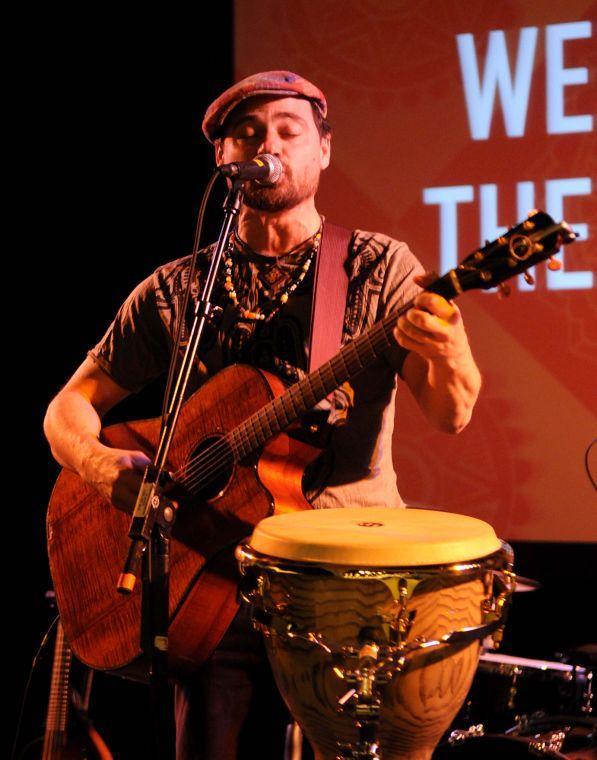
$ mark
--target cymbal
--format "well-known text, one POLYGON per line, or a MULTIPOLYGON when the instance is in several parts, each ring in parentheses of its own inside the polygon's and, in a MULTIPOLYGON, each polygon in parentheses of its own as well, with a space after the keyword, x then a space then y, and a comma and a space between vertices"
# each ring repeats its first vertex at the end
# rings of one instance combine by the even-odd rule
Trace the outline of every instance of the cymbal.
MULTIPOLYGON (((518 575, 516 575, 516 581, 514 591, 515 593, 520 592, 525 592, 537 590, 541 587, 541 584, 536 580, 518 575)), ((502 572, 498 571, 496 574, 500 576, 504 580, 505 580, 502 572)))

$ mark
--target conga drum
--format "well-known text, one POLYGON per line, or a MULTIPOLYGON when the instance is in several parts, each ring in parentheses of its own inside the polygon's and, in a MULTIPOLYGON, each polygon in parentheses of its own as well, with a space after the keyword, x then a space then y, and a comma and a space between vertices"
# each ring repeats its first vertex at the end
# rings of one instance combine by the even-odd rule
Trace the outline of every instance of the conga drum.
POLYGON ((254 623, 262 630, 277 687, 314 750, 317 760, 364 758, 427 760, 464 702, 478 664, 481 640, 499 639, 515 580, 512 570, 512 552, 487 523, 474 518, 430 510, 378 508, 350 508, 290 513, 267 518, 257 525, 249 542, 236 548, 241 574, 241 596, 251 604, 254 623))

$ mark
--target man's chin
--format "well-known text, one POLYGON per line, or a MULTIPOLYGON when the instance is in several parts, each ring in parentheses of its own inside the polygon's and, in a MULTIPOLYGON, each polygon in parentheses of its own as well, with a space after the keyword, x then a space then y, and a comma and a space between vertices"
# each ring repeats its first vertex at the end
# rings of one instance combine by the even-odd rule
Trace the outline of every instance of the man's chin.
POLYGON ((253 189, 245 194, 243 201, 245 205, 255 210, 271 212, 277 212, 291 209, 298 205, 301 201, 299 197, 293 194, 276 192, 276 188, 261 188, 259 189, 253 189))

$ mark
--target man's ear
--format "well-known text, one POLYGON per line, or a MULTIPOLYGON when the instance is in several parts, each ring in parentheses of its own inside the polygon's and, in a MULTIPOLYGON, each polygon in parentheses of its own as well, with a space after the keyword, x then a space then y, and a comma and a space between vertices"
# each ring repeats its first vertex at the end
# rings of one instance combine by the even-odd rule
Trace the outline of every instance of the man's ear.
POLYGON ((216 165, 219 166, 223 164, 223 140, 220 138, 216 138, 214 145, 215 151, 215 157, 216 165))
POLYGON ((322 170, 326 169, 329 166, 331 157, 331 135, 327 134, 321 138, 321 156, 320 165, 322 170))

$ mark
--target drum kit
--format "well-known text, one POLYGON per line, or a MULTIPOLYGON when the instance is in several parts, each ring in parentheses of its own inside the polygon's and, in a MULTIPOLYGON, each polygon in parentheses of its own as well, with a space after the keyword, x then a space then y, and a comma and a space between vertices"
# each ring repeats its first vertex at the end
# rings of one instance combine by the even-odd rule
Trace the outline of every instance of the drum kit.
MULTIPOLYGON (((241 596, 250 606, 255 626, 261 629, 277 686, 317 760, 410 760, 534 756, 597 758, 596 722, 592 715, 592 667, 532 660, 496 654, 514 591, 537 588, 536 581, 515 578, 512 547, 498 539, 491 525, 475 518, 427 509, 348 508, 288 513, 264 519, 256 527, 250 540, 235 551, 241 573, 241 596)), ((287 756, 300 759, 300 741, 297 748, 287 756)))

